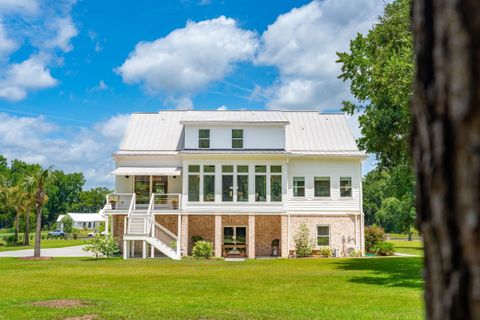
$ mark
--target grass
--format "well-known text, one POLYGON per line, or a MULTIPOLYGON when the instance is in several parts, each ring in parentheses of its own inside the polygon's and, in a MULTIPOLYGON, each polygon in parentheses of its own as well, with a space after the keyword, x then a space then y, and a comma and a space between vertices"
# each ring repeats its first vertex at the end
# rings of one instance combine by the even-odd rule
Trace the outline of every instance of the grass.
MULTIPOLYGON (((61 248, 65 247, 81 245, 85 243, 85 239, 67 239, 69 240, 61 239, 44 239, 46 240, 41 240, 41 248, 61 248)), ((0 252, 9 251, 19 250, 30 249, 34 248, 34 240, 30 241, 31 246, 0 246, 0 252)))
POLYGON ((389 240, 388 242, 394 243, 395 247, 395 251, 398 253, 411 254, 416 255, 423 256, 423 242, 419 240, 408 241, 406 240, 389 240))
POLYGON ((164 259, 145 260, 137 259, 122 260, 117 258, 101 260, 68 258, 61 258, 45 261, 27 261, 10 258, 0 259, 1 284, 0 289, 0 319, 63 319, 74 316, 95 315, 100 319, 357 319, 422 319, 423 313, 421 269, 423 264, 420 258, 392 258, 251 260, 244 262, 232 262, 191 260, 175 261, 164 259), (58 309, 33 305, 32 303, 51 299, 80 299, 90 305, 71 308, 58 309))

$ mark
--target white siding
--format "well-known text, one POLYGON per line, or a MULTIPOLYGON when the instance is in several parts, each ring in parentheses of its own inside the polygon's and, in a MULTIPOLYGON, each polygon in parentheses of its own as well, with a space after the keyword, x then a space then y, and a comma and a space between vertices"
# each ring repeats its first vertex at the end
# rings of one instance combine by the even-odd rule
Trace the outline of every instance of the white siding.
POLYGON ((357 160, 337 159, 333 160, 311 159, 290 159, 288 166, 288 183, 287 198, 288 200, 287 209, 289 211, 336 212, 344 212, 349 211, 360 212, 360 207, 361 161, 357 160), (314 177, 330 177, 331 190, 331 194, 330 198, 314 198, 314 177), (352 177, 352 198, 344 198, 340 197, 340 191, 339 187, 340 181, 340 177, 352 177), (305 198, 300 198, 293 197, 293 177, 305 177, 305 198))
POLYGON ((283 124, 279 125, 253 126, 238 125, 220 126, 209 126, 185 125, 185 149, 198 149, 198 135, 199 129, 210 129, 210 149, 231 149, 232 145, 232 129, 244 129, 243 133, 244 137, 243 144, 244 149, 285 149, 285 130, 283 124))

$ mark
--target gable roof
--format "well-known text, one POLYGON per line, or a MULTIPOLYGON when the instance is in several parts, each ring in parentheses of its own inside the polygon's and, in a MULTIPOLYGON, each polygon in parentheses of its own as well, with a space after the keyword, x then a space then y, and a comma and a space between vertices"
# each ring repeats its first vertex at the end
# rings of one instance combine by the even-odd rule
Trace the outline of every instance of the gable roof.
POLYGON ((71 217, 74 222, 88 222, 101 221, 105 221, 105 218, 101 215, 97 213, 67 213, 67 215, 71 217))
POLYGON ((184 131, 183 124, 206 122, 232 123, 251 122, 262 124, 267 123, 276 123, 285 125, 285 148, 288 154, 307 154, 353 156, 365 156, 363 152, 359 151, 345 115, 341 114, 324 114, 314 111, 193 111, 170 110, 172 111, 161 111, 157 113, 132 113, 125 135, 116 154, 176 154, 183 150, 184 138, 184 131))

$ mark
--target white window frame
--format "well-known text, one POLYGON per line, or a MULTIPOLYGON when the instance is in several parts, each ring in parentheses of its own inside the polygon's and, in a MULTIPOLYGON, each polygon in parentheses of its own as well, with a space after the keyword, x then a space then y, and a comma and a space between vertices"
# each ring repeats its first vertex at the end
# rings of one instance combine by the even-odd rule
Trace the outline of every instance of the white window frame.
POLYGON ((316 247, 318 248, 322 248, 331 247, 331 226, 328 224, 317 224, 316 227, 316 247), (318 228, 320 227, 328 227, 328 245, 320 245, 318 244, 318 240, 319 236, 324 238, 327 237, 323 235, 319 235, 318 228))
POLYGON ((198 148, 201 149, 210 149, 211 145, 210 143, 211 133, 210 129, 198 129, 198 148), (208 138, 204 138, 200 137, 200 132, 202 131, 208 131, 208 138), (201 147, 201 141, 208 141, 208 147, 201 147))
POLYGON ((341 199, 349 199, 353 198, 353 180, 351 176, 341 176, 343 177, 339 177, 339 195, 341 199), (342 196, 342 187, 341 183, 342 179, 350 179, 350 195, 348 196, 342 196))
POLYGON ((330 199, 332 195, 332 180, 330 176, 314 176, 313 179, 313 192, 314 198, 321 199, 330 199), (319 196, 315 195, 316 188, 315 187, 315 183, 317 178, 324 179, 328 178, 329 182, 329 196, 319 196))
POLYGON ((231 131, 232 137, 231 141, 232 145, 231 144, 232 149, 244 149, 244 129, 232 129, 231 131), (242 135, 242 137, 241 138, 237 138, 233 137, 233 132, 235 131, 241 131, 242 135), (241 141, 242 146, 240 147, 234 147, 234 141, 241 141))
POLYGON ((294 198, 300 199, 304 199, 306 196, 306 181, 305 176, 295 176, 293 177, 292 178, 292 194, 294 198), (303 178, 303 183, 304 183, 303 187, 303 191, 304 195, 302 196, 295 195, 295 178, 303 178))

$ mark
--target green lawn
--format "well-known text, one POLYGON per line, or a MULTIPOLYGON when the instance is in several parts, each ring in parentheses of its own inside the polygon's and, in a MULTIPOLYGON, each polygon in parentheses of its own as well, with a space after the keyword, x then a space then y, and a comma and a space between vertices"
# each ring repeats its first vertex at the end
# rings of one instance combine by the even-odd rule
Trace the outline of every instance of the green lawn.
POLYGON ((395 247, 395 251, 398 253, 410 254, 423 256, 423 242, 418 240, 409 241, 405 240, 389 240, 388 242, 394 243, 395 247))
MULTIPOLYGON (((81 245, 85 243, 85 239, 67 239, 69 240, 61 239, 44 239, 46 240, 41 240, 41 247, 44 248, 60 248, 64 247, 81 245)), ((34 246, 34 241, 30 241, 31 246, 0 246, 0 252, 7 251, 19 250, 28 249, 32 249, 34 246)))
POLYGON ((63 319, 74 316, 95 315, 99 319, 354 319, 423 319, 422 285, 421 274, 422 262, 421 258, 389 258, 254 260, 243 262, 205 261, 191 260, 175 261, 163 259, 147 260, 136 259, 122 260, 118 258, 105 260, 62 258, 46 261, 25 261, 12 258, 0 259, 0 319, 63 319), (89 306, 59 309, 32 305, 31 303, 50 299, 80 299, 89 306))

